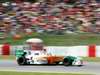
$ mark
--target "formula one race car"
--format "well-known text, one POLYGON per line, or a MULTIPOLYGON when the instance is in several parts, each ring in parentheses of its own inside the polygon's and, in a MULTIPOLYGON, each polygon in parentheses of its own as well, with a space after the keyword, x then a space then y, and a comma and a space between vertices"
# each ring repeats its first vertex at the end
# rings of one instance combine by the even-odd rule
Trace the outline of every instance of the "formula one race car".
POLYGON ((83 61, 82 58, 73 56, 60 56, 54 55, 50 53, 49 53, 45 50, 42 49, 42 45, 39 40, 35 39, 36 40, 33 39, 29 40, 28 40, 28 46, 32 45, 31 46, 30 50, 29 47, 25 49, 24 47, 24 50, 16 50, 16 59, 18 64, 21 65, 37 64, 62 64, 66 66, 74 65, 78 66, 82 66, 83 65, 83 61), (29 43, 30 42, 31 42, 33 43, 29 43), (33 42, 31 41, 35 41, 33 42), (38 41, 38 45, 37 43, 38 41), (36 44, 33 44, 34 43, 36 44), (36 48, 37 47, 39 48, 36 48))
POLYGON ((68 56, 56 56, 49 54, 44 53, 43 51, 24 51, 26 50, 22 51, 24 50, 20 50, 16 52, 17 54, 16 55, 17 63, 20 65, 36 64, 64 64, 66 66, 74 65, 78 66, 82 66, 83 64, 83 62, 81 58, 80 57, 68 56))

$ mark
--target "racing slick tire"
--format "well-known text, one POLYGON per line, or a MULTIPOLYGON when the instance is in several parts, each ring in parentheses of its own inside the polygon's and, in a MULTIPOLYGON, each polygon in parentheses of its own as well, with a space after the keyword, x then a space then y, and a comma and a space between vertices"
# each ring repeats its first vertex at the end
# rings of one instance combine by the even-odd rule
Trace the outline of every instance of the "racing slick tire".
POLYGON ((19 65, 27 65, 27 61, 26 61, 25 57, 21 57, 17 59, 18 66, 19 65))
POLYGON ((60 64, 58 63, 60 62, 56 62, 56 65, 60 64))
POLYGON ((64 58, 63 62, 64 66, 68 66, 72 65, 72 61, 70 59, 66 58, 64 58))

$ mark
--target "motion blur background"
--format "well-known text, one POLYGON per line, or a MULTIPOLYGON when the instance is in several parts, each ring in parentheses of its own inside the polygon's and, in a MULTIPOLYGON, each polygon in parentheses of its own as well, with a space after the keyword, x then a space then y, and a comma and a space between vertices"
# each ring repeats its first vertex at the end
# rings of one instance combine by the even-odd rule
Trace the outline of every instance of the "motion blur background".
MULTIPOLYGON (((0 37, 1 41, 0 43, 8 42, 11 43, 12 39, 12 38, 17 39, 19 39, 24 38, 22 39, 33 37, 35 37, 32 35, 37 35, 35 36, 36 38, 38 33, 40 36, 37 36, 41 38, 43 37, 40 37, 45 34, 50 35, 54 35, 54 36, 58 35, 77 34, 87 34, 86 37, 80 37, 82 41, 83 40, 87 39, 88 32, 90 34, 99 34, 100 34, 100 0, 0 0, 0 37), (7 40, 8 38, 9 40, 7 40), (11 41, 9 41, 10 39, 11 41)), ((67 39, 68 36, 61 36, 67 39)), ((93 38, 94 36, 93 37, 90 35, 89 37, 90 39, 93 38)), ((74 37, 72 35, 71 37, 74 38, 74 37)), ((97 42, 93 42, 91 43, 95 43, 97 42)), ((79 39, 77 38, 75 38, 75 39, 79 39)), ((95 39, 97 39, 96 37, 95 39)), ((22 40, 21 42, 23 42, 22 40)), ((89 44, 88 42, 87 44, 89 44)))

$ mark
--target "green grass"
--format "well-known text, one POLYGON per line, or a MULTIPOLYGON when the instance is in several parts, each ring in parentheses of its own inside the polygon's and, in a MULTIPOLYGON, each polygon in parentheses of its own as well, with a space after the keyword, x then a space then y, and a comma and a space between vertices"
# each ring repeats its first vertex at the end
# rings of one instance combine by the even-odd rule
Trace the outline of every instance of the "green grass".
POLYGON ((65 73, 40 73, 32 72, 34 73, 30 72, 6 72, 8 71, 4 72, 6 71, 2 72, 4 71, 0 71, 0 75, 92 75, 90 74, 77 74, 65 73))
POLYGON ((83 57, 84 62, 85 61, 96 62, 100 62, 100 57, 95 57, 97 58, 91 57, 83 57))
POLYGON ((40 34, 34 33, 31 35, 23 35, 23 38, 19 40, 14 40, 10 35, 7 39, 1 40, 0 39, 0 44, 5 43, 3 42, 8 42, 13 45, 20 45, 24 43, 25 41, 26 40, 30 38, 35 38, 33 37, 38 38, 39 38, 43 40, 45 45, 54 46, 66 46, 81 45, 86 45, 93 44, 100 45, 100 35, 96 34, 93 34, 89 33, 91 34, 87 33, 89 34, 84 33, 78 34, 70 34, 60 35, 46 34, 40 34))
POLYGON ((7 56, 8 55, 0 55, 0 60, 15 60, 17 58, 13 55, 7 56))

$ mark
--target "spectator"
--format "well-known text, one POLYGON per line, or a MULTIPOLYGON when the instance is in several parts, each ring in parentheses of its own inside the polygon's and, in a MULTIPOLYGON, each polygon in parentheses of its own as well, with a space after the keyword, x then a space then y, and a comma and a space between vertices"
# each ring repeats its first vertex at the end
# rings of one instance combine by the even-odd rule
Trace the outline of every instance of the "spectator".
MULTIPOLYGON (((79 31, 80 31, 85 28, 88 29, 90 29, 85 27, 90 27, 91 29, 92 24, 91 20, 97 19, 93 22, 95 22, 94 24, 96 27, 98 23, 97 18, 99 18, 100 15, 99 10, 100 9, 99 4, 99 0, 67 0, 47 0, 41 1, 34 3, 28 2, 24 2, 20 0, 17 0, 20 2, 9 2, 1 3, 0 6, 0 21, 4 21, 4 25, 8 33, 6 34, 14 34, 19 33, 23 31, 23 32, 28 29, 29 30, 31 30, 32 27, 34 27, 34 30, 37 30, 37 32, 44 31, 55 31, 55 33, 58 27, 58 31, 60 31, 65 32, 69 30, 74 32, 79 31), (10 20, 7 21, 7 19, 8 19, 10 20), (15 31, 14 32, 14 33, 11 32, 15 31), (81 23, 78 22, 80 21, 81 23), (9 25, 8 23, 9 21, 9 25), (5 19, 6 18, 6 21, 5 19)), ((88 31, 87 29, 86 31, 88 31)))

